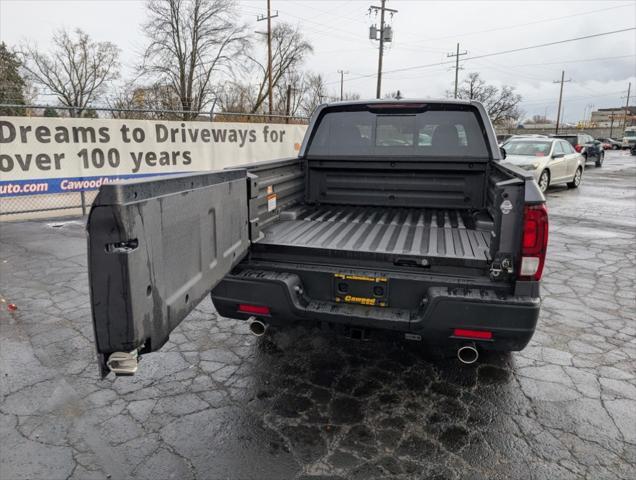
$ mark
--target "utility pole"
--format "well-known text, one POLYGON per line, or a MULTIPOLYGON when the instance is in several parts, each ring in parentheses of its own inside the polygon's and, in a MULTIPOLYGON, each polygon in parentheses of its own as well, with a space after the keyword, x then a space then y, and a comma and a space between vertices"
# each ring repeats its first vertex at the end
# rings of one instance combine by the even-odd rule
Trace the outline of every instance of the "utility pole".
POLYGON ((291 110, 291 96, 292 88, 291 84, 288 84, 287 88, 286 97, 286 123, 289 123, 289 118, 291 110))
POLYGON ((613 131, 614 117, 614 113, 611 113, 610 116, 611 123, 610 124, 610 132, 609 137, 612 138, 613 138, 613 131))
MULTIPOLYGON (((380 11, 379 45, 378 68, 376 95, 377 100, 381 98, 382 67, 383 63, 384 41, 391 42, 392 40, 388 34, 385 38, 385 32, 392 33, 390 30, 386 29, 385 22, 385 12, 389 12, 392 16, 398 11, 394 9, 386 8, 386 0, 381 0, 381 6, 372 6, 369 8, 369 12, 373 11, 376 12, 380 11)), ((375 29, 372 27, 371 32, 375 40, 375 29)))
MULTIPOLYGON (((628 90, 627 92, 625 109, 623 125, 623 131, 627 125, 627 117, 629 113, 629 104, 631 89, 631 82, 629 82, 628 86, 628 90)), ((621 97, 624 98, 626 97, 621 97)))
POLYGON ((340 73, 340 101, 344 100, 343 99, 343 91, 344 75, 349 73, 349 71, 339 70, 338 71, 339 75, 340 73))
POLYGON ((563 85, 565 83, 567 83, 572 81, 571 79, 565 80, 564 79, 564 71, 562 71, 561 81, 557 80, 552 82, 555 83, 560 83, 560 90, 558 106, 556 123, 555 134, 558 134, 560 121, 561 117, 561 107, 562 103, 563 85))
POLYGON ((583 127, 586 128, 590 128, 592 123, 592 113, 593 107, 596 105, 592 104, 587 104, 585 107, 584 111, 583 122, 583 127), (590 118, 589 122, 587 121, 588 115, 588 113, 590 118))
POLYGON ((273 96, 272 73, 272 49, 271 40, 272 34, 271 23, 271 19, 278 16, 278 10, 275 15, 271 15, 271 0, 267 0, 267 16, 261 15, 257 16, 257 21, 267 20, 267 33, 268 55, 268 92, 269 112, 270 116, 273 112, 273 96))
POLYGON ((455 77, 454 98, 456 99, 458 95, 458 73, 460 68, 459 66, 459 62, 460 56, 463 56, 468 54, 467 50, 461 53, 460 53, 459 49, 461 44, 457 43, 456 53, 454 54, 451 53, 447 54, 447 58, 451 58, 454 57, 456 58, 455 71, 455 77))

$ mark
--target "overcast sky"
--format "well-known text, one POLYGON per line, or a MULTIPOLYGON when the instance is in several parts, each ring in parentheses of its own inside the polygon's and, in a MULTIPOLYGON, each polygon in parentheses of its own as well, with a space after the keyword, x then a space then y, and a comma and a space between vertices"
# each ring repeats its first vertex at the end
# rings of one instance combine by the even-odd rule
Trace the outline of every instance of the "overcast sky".
MULTIPOLYGON (((384 64, 383 93, 399 89, 407 97, 441 97, 452 87, 454 73, 447 64, 446 54, 455 50, 457 41, 468 54, 459 77, 477 70, 488 83, 513 85, 523 97, 522 108, 528 116, 547 113, 549 117, 555 117, 559 86, 552 81, 559 79, 563 68, 572 81, 564 87, 565 120, 571 122, 581 119, 586 108, 612 107, 624 105, 628 82, 632 81, 632 94, 636 89, 636 30, 473 60, 470 57, 628 28, 636 26, 636 1, 463 1, 387 0, 387 7, 399 10, 389 22, 394 30, 394 40, 387 49, 384 64), (391 73, 392 70, 418 66, 405 71, 391 73)), ((338 90, 339 69, 349 70, 345 80, 345 90, 359 93, 364 98, 374 98, 377 66, 377 43, 368 39, 368 27, 379 20, 368 14, 368 7, 380 1, 272 0, 272 8, 280 14, 274 21, 285 21, 298 25, 316 50, 306 63, 307 68, 323 74, 334 94, 338 90)), ((25 41, 35 42, 44 48, 55 29, 81 27, 95 39, 112 41, 121 48, 125 74, 130 71, 146 41, 140 26, 145 18, 145 0, 0 0, 0 39, 13 46, 25 41)), ((251 31, 265 29, 264 22, 256 23, 256 15, 265 11, 266 0, 240 0, 238 6, 242 21, 248 24, 251 31)))

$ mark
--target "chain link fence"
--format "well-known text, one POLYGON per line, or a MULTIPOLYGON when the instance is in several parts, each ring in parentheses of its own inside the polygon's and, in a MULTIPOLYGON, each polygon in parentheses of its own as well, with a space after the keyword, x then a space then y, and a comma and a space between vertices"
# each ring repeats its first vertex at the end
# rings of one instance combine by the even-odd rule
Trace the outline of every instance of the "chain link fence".
MULTIPOLYGON (((40 192, 46 190, 46 182, 39 184, 36 178, 28 185, 23 185, 20 196, 11 196, 12 192, 2 191, 2 188, 12 188, 0 186, 0 193, 5 194, 0 199, 0 221, 4 221, 86 215, 97 194, 96 188, 70 192, 27 195, 26 191, 40 192)), ((178 110, 125 109, 103 107, 105 108, 87 108, 82 117, 88 122, 94 119, 111 119, 165 121, 194 121, 203 122, 299 124, 307 124, 307 117, 285 115, 238 112, 197 112, 178 110)), ((3 108, 22 109, 26 117, 70 117, 68 107, 41 105, 16 105, 0 104, 0 112, 3 108)))
POLYGON ((0 199, 0 220, 18 220, 67 216, 73 216, 86 215, 97 194, 97 190, 84 190, 77 192, 73 192, 49 194, 27 195, 12 197, 4 197, 0 199))

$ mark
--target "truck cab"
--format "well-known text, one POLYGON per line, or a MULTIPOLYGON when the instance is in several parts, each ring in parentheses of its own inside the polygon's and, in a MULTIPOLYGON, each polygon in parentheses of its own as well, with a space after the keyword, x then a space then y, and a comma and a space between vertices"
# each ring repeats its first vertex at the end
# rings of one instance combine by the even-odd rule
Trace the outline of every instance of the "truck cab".
POLYGON ((622 140, 622 148, 627 148, 631 149, 636 143, 636 126, 631 126, 625 128, 622 140))
POLYGON ((297 323, 340 332, 354 338, 389 335, 430 348, 513 351, 524 349, 534 332, 540 308, 539 286, 547 248, 548 222, 545 200, 529 172, 501 165, 503 155, 485 109, 477 102, 443 100, 391 101, 342 102, 321 105, 312 116, 298 157, 252 164, 223 171, 103 185, 93 205, 88 222, 90 291, 96 344, 102 373, 130 374, 136 372, 138 355, 158 350, 187 315, 208 293, 221 316, 245 320, 260 335, 270 325, 281 329, 297 323))

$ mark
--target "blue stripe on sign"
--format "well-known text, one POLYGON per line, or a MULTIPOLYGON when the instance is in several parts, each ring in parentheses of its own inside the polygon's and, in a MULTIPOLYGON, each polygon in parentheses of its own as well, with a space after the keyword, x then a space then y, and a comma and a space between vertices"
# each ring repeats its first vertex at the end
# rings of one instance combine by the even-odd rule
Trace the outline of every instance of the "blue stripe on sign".
POLYGON ((170 172, 171 173, 136 174, 101 176, 60 178, 50 179, 19 180, 11 181, 0 181, 0 197, 29 196, 33 195, 75 192, 95 190, 105 183, 116 182, 114 181, 157 176, 174 175, 186 173, 197 173, 195 172, 170 172))

